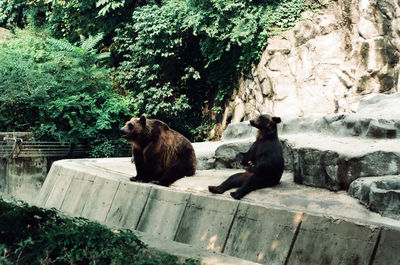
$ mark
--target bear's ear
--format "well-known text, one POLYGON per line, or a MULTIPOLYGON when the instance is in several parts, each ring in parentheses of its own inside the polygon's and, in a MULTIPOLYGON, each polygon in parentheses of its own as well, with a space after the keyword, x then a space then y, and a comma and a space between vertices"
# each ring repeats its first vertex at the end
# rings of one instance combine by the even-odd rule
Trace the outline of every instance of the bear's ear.
POLYGON ((281 122, 281 118, 279 117, 272 117, 272 121, 277 124, 281 122))
POLYGON ((146 117, 143 115, 142 115, 139 120, 139 121, 142 126, 146 126, 146 117))

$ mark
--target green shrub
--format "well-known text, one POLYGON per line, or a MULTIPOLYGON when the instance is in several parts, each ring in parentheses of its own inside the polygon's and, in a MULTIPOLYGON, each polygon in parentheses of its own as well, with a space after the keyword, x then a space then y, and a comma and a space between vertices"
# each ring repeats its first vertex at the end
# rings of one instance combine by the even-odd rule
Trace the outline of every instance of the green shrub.
POLYGON ((179 264, 195 265, 200 263, 190 258, 181 264, 175 256, 148 251, 145 245, 129 230, 111 230, 105 226, 82 218, 71 218, 62 215, 54 210, 43 209, 20 202, 16 203, 9 203, 0 198, 0 264, 57 264, 61 265, 72 264, 124 265, 129 264, 164 264, 168 265, 179 264))
POLYGON ((107 53, 97 53, 93 48, 100 39, 101 35, 84 39, 79 47, 71 45, 66 41, 50 39, 43 36, 38 36, 31 32, 26 30, 17 32, 15 38, 9 43, 0 46, 0 131, 34 131, 37 140, 56 140, 65 143, 80 143, 87 144, 91 147, 89 151, 92 156, 107 156, 114 155, 114 150, 107 149, 103 151, 98 149, 94 150, 93 142, 99 142, 111 144, 116 150, 125 142, 118 138, 116 131, 130 116, 130 99, 117 94, 112 88, 112 82, 108 70, 100 65, 100 62, 108 57, 107 53))

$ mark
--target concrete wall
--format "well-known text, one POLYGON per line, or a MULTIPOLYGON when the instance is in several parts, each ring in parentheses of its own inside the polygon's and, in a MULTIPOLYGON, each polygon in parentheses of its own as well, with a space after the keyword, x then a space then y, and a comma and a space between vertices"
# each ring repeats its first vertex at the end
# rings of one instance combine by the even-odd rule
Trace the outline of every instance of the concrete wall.
POLYGON ((7 141, 3 141, 4 138, 12 139, 13 138, 17 138, 26 141, 32 137, 32 133, 26 132, 9 132, 11 133, 0 132, 0 144, 0 192, 11 195, 16 198, 29 202, 33 202, 35 201, 45 179, 51 164, 54 159, 45 157, 38 154, 33 157, 21 156, 16 158, 12 152, 13 141, 9 140, 7 141), (1 145, 1 143, 8 143, 5 145, 1 145))
POLYGON ((29 203, 35 202, 45 180, 48 172, 48 169, 55 158, 41 157, 21 157, 19 158, 0 158, 0 193, 8 194, 18 199, 23 200, 29 203))
POLYGON ((266 264, 400 264, 400 227, 391 227, 387 225, 357 220, 346 220, 304 212, 295 212, 284 208, 280 209, 249 203, 244 200, 238 201, 224 197, 178 191, 154 185, 129 182, 128 175, 91 166, 81 160, 63 160, 54 163, 42 188, 36 204, 45 207, 54 207, 75 216, 79 216, 98 221, 113 227, 134 229, 168 242, 177 242, 192 246, 201 250, 208 250, 249 261, 266 264))
POLYGON ((73 157, 83 157, 85 148, 83 146, 75 146, 71 152, 69 144, 62 144, 58 142, 37 142, 33 140, 33 134, 30 132, 0 132, 0 193, 6 194, 30 203, 35 201, 38 195, 53 162, 62 159, 73 157))

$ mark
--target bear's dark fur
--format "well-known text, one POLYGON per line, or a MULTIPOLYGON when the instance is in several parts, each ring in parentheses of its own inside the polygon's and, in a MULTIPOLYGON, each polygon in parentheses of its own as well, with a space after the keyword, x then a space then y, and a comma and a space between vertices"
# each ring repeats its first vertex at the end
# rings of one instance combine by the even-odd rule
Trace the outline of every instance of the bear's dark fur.
POLYGON ((223 193, 227 190, 238 187, 240 188, 234 192, 231 192, 231 196, 236 199, 240 199, 251 191, 258 189, 277 185, 280 181, 284 168, 284 161, 282 153, 282 147, 278 137, 277 128, 277 124, 281 122, 280 117, 275 117, 265 114, 266 115, 261 115, 255 119, 250 121, 250 125, 258 129, 258 132, 256 140, 252 145, 247 153, 239 153, 234 161, 239 162, 247 167, 246 172, 234 174, 218 186, 208 186, 210 192, 219 194, 223 193))
POLYGON ((159 184, 164 186, 168 186, 182 177, 194 175, 196 170, 196 156, 192 145, 189 140, 182 135, 172 129, 162 121, 154 119, 146 119, 143 115, 139 118, 133 118, 126 123, 125 126, 120 129, 121 137, 125 138, 128 142, 132 144, 132 160, 135 164, 137 172, 137 176, 129 179, 133 181, 150 182, 159 184))

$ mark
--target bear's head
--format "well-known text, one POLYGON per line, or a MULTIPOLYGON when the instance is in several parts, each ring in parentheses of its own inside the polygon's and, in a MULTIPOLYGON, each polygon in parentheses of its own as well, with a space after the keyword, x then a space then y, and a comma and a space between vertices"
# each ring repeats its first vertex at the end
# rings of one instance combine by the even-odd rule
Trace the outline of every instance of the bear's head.
POLYGON ((146 122, 146 117, 144 116, 139 117, 141 118, 132 118, 128 121, 125 124, 121 129, 120 127, 120 133, 121 137, 126 139, 127 141, 132 143, 136 142, 140 142, 144 139, 142 138, 149 134, 146 122))
POLYGON ((275 135, 277 132, 277 124, 281 122, 281 118, 279 117, 275 117, 267 114, 263 114, 250 121, 250 125, 258 129, 261 134, 266 136, 269 135, 275 135))

